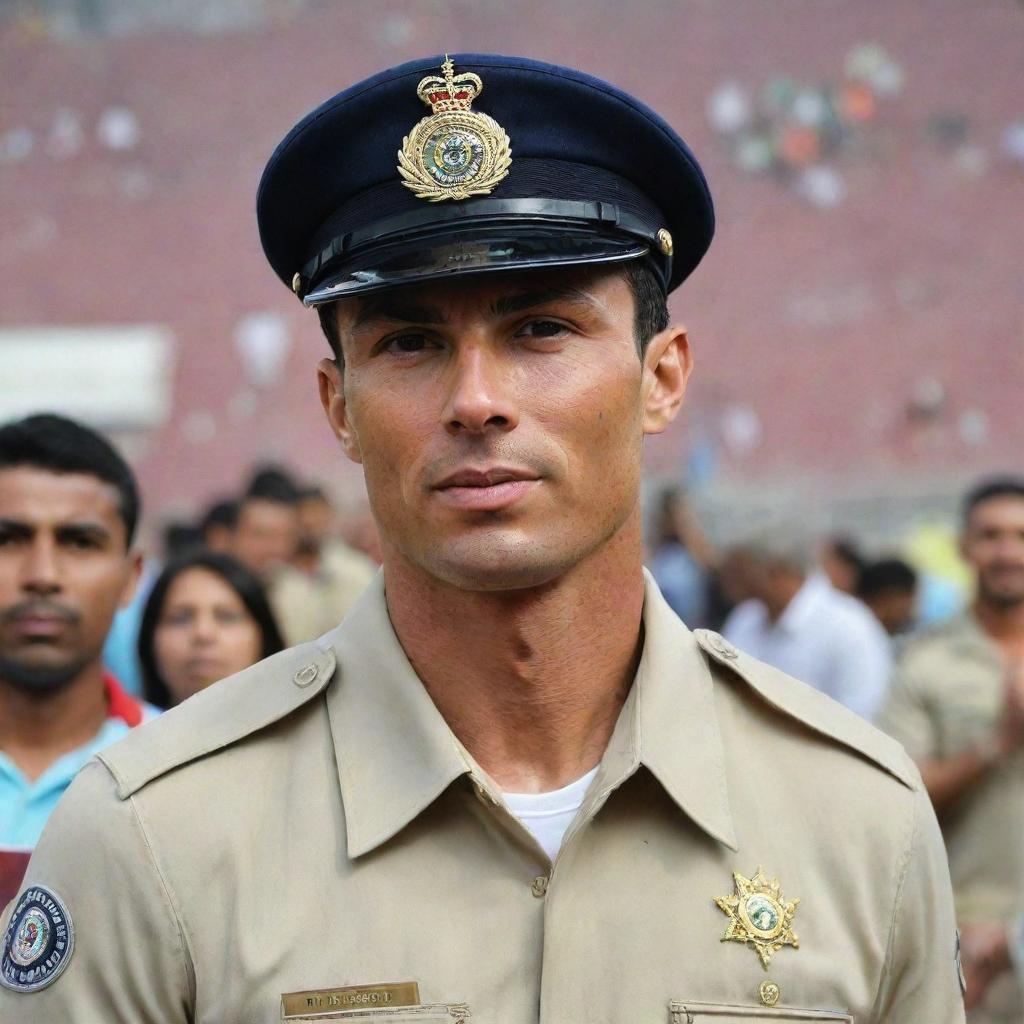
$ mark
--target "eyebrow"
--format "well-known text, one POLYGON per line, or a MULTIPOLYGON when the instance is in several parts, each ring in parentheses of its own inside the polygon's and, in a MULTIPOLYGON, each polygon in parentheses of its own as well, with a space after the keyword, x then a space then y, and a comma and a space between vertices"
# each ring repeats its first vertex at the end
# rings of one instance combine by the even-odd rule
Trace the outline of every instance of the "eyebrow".
POLYGON ((440 311, 435 308, 418 304, 387 295, 375 296, 371 295, 361 301, 359 311, 353 322, 352 329, 356 330, 370 323, 383 321, 430 324, 443 324, 445 320, 440 311))
POLYGON ((500 297, 492 305, 491 310, 500 317, 557 301, 568 302, 575 305, 592 307, 596 305, 594 298, 587 292, 574 288, 557 288, 527 292, 500 297))
POLYGON ((57 525, 55 532, 58 538, 63 540, 72 539, 86 539, 102 543, 108 541, 111 536, 110 531, 102 525, 86 522, 74 522, 57 525))
MULTIPOLYGON (((356 330, 369 324, 382 321, 440 325, 446 322, 443 313, 437 308, 403 300, 399 297, 383 295, 377 296, 371 295, 362 300, 351 329, 356 330)), ((591 294, 576 288, 553 288, 502 296, 495 300, 490 307, 492 313, 497 316, 506 316, 555 301, 568 302, 578 306, 592 307, 597 304, 591 294)))
MULTIPOLYGON (((88 522, 71 522, 58 524, 53 530, 59 539, 90 539, 100 542, 110 540, 111 533, 104 525, 88 522)), ((34 524, 4 517, 0 517, 0 533, 21 538, 27 538, 33 536, 40 527, 34 524)))

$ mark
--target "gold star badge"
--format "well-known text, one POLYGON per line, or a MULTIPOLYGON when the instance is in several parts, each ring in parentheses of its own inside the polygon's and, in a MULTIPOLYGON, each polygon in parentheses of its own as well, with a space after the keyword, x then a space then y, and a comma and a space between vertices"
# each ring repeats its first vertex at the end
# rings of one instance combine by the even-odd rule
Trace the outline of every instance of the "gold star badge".
POLYGON ((715 899, 715 903, 730 919, 726 932, 721 941, 735 941, 753 946, 766 970, 773 955, 786 945, 799 949, 799 941, 791 926, 800 900, 785 901, 777 878, 770 881, 759 867, 753 878, 749 879, 737 872, 733 874, 735 894, 715 899))

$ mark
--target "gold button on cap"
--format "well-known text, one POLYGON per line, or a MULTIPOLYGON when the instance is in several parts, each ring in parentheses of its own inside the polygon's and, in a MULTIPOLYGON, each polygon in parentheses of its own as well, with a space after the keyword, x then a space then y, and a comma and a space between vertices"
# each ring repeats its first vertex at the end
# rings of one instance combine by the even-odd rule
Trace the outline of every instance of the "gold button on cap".
POLYGON ((662 253, 667 256, 673 255, 673 241, 671 233, 665 227, 658 230, 657 236, 662 253))
POLYGON ((293 677, 293 681, 296 686, 303 687, 308 686, 317 679, 318 671, 316 664, 310 664, 297 671, 293 677))
POLYGON ((292 289, 297 295, 300 291, 302 286, 302 281, 300 273, 296 272, 293 276, 292 281, 292 289))
POLYGON ((531 885, 531 890, 534 896, 538 898, 543 898, 547 892, 549 880, 547 876, 542 875, 534 878, 531 885))

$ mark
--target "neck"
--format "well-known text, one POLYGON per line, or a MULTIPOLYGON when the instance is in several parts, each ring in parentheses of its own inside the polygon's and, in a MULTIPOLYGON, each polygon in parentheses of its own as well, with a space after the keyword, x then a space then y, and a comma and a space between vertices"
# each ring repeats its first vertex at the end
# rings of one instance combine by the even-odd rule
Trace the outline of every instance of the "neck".
POLYGON ((1024 657, 1024 601, 1008 604, 996 603, 979 594, 973 607, 975 616, 982 627, 998 644, 1019 650, 1024 657))
POLYGON ((101 661, 97 660, 81 671, 72 681, 59 691, 42 694, 28 692, 0 678, 0 748, 30 781, 39 777, 57 758, 89 741, 99 731, 107 714, 107 702, 101 661))
POLYGON ((470 592, 440 582, 398 558, 385 558, 385 580, 390 618, 406 654, 443 717, 478 764, 506 792, 542 792, 560 788, 585 774, 600 761, 630 688, 640 656, 643 597, 639 511, 606 545, 554 581, 532 589, 502 592, 470 592))

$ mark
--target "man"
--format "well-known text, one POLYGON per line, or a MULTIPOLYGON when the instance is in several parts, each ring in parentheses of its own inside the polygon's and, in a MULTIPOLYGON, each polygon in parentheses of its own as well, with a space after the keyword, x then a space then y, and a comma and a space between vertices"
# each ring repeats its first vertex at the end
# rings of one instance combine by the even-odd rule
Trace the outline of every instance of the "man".
POLYGON ((289 564, 294 554, 299 539, 298 492, 293 483, 275 471, 273 475, 264 473, 256 474, 237 506, 234 527, 227 536, 230 553, 268 584, 281 568, 289 564))
POLYGON ((665 295, 691 273, 711 240, 707 187, 691 153, 662 119, 614 87, 571 70, 516 58, 470 55, 405 64, 349 89, 303 121, 278 148, 265 173, 257 207, 269 261, 320 314, 333 350, 317 369, 322 402, 345 455, 361 464, 383 544, 383 572, 338 630, 200 694, 83 775, 34 856, 27 887, 7 915, 2 1010, 35 1020, 300 1021, 324 1013, 349 1020, 551 1022, 802 1020, 947 1024, 962 1021, 951 899, 939 834, 916 772, 895 743, 804 686, 738 653, 714 633, 690 634, 643 575, 640 499, 642 438, 667 428, 680 408, 692 360, 685 330, 668 325, 665 295), (75 951, 31 943, 27 924, 59 918, 75 951))
POLYGON ((812 571, 804 539, 795 531, 783 528, 766 531, 740 546, 745 556, 747 585, 752 597, 733 609, 723 626, 723 635, 740 649, 808 683, 870 721, 880 709, 887 690, 891 666, 890 646, 882 628, 861 602, 834 588, 823 574, 812 571))
POLYGON ((0 889, 7 900, 16 892, 24 867, 50 813, 79 770, 92 756, 142 721, 148 709, 126 694, 113 676, 103 671, 102 650, 116 610, 129 601, 139 576, 141 558, 132 548, 140 503, 132 471, 105 439, 77 423, 52 415, 38 415, 0 427, 0 889))
POLYGON ((880 720, 884 728, 901 741, 917 762, 939 816, 947 846, 958 916, 962 927, 964 964, 968 975, 972 1022, 1019 1024, 1024 1017, 1024 1000, 1009 968, 1006 927, 1024 910, 1024 478, 985 481, 968 494, 964 503, 961 552, 976 578, 976 597, 969 611, 911 641, 901 658, 888 707, 880 720))
POLYGON ((914 568, 900 558, 885 558, 867 564, 859 575, 856 588, 856 595, 871 611, 894 643, 905 637, 915 627, 918 578, 914 568))
POLYGON ((221 499, 210 505, 203 515, 199 525, 203 546, 212 552, 223 553, 230 553, 234 542, 234 535, 238 519, 238 501, 233 499, 221 499))

